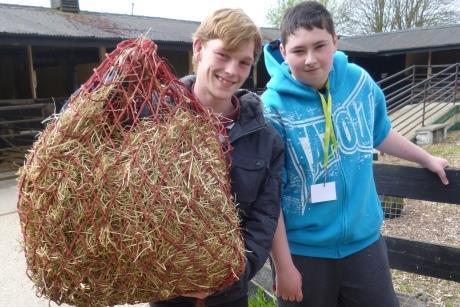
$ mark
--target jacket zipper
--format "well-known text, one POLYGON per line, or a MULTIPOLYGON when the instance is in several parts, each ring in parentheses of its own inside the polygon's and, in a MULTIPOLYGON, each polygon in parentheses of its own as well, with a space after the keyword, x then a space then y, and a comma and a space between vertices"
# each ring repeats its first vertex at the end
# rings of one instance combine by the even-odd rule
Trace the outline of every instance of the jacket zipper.
POLYGON ((346 207, 348 195, 347 190, 347 184, 342 162, 339 159, 340 163, 341 175, 343 183, 344 196, 343 200, 341 204, 342 205, 343 219, 342 218, 343 226, 343 234, 342 239, 343 243, 347 243, 347 224, 346 207))
MULTIPOLYGON (((340 247, 345 243, 346 245, 347 241, 346 239, 347 235, 347 228, 346 205, 348 196, 347 189, 347 184, 346 177, 344 171, 343 165, 341 160, 340 151, 340 146, 338 143, 337 154, 338 160, 340 167, 340 176, 342 180, 343 184, 344 197, 340 204, 342 213, 342 220, 341 233, 342 231, 341 237, 338 238, 336 248, 336 253, 338 257, 342 257, 340 250, 340 247)), ((335 126, 333 120, 333 127, 335 133, 336 131, 335 126)))
POLYGON ((261 130, 267 126, 265 125, 261 125, 251 130, 243 132, 242 134, 238 135, 232 140, 230 140, 230 144, 232 144, 237 140, 243 137, 253 133, 259 130, 261 130))

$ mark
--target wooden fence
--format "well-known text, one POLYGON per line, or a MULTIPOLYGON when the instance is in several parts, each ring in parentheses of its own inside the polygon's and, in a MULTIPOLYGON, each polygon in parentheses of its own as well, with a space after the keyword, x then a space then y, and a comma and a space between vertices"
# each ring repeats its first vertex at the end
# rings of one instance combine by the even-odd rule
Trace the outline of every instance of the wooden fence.
MULTIPOLYGON (((446 169, 450 184, 446 186, 442 184, 436 174, 422 168, 374 163, 374 177, 378 193, 382 195, 460 205, 460 169, 446 169)), ((391 268, 412 273, 458 282, 460 282, 460 247, 436 244, 388 236, 384 236, 387 244, 390 264, 391 268)), ((264 289, 266 295, 271 296, 272 288, 272 275, 270 266, 267 262, 250 283, 250 289, 254 292, 256 288, 264 289)), ((418 300, 399 295, 401 306, 422 306, 418 300)), ((419 226, 423 229, 423 223, 419 226)))
MULTIPOLYGON (((460 169, 446 169, 450 184, 445 187, 436 175, 425 169, 413 167, 381 164, 374 164, 374 177, 378 193, 387 196, 395 196, 405 198, 460 205, 460 169)), ((389 236, 384 236, 388 247, 389 260, 391 268, 422 275, 429 276, 452 281, 460 282, 460 247, 449 246, 393 237, 389 236)))

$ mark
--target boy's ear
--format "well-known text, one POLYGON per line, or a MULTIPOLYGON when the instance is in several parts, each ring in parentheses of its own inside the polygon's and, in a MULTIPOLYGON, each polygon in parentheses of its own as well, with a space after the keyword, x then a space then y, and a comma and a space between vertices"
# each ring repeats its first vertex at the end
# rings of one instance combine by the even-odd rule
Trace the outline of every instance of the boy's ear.
POLYGON ((333 43, 335 50, 336 51, 337 51, 338 43, 338 38, 336 34, 334 34, 332 38, 333 39, 333 43))
POLYGON ((280 48, 280 52, 284 60, 286 59, 286 51, 284 45, 281 43, 279 47, 280 48))
POLYGON ((194 38, 193 41, 193 46, 192 44, 193 50, 193 56, 196 60, 197 62, 200 61, 201 57, 201 53, 203 48, 203 42, 198 38, 194 38))

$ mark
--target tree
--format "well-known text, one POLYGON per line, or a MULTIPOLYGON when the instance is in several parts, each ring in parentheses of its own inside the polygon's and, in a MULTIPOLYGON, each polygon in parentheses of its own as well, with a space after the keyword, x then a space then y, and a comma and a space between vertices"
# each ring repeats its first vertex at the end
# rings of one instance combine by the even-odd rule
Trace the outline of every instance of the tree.
POLYGON ((459 22, 459 12, 454 10, 455 1, 443 0, 412 0, 398 1, 392 0, 395 2, 394 8, 395 18, 392 24, 392 29, 405 29, 414 27, 429 26, 459 22))
POLYGON ((279 28, 281 24, 282 18, 287 9, 297 4, 303 0, 278 0, 277 6, 271 8, 267 11, 266 16, 267 19, 271 25, 277 28, 279 28))
MULTIPOLYGON (((366 34, 406 29, 416 27, 432 26, 460 22, 460 15, 458 9, 456 11, 455 0, 341 0, 324 0, 319 2, 326 6, 333 16, 337 34, 348 35, 366 34)), ((283 15, 286 9, 302 1, 303 0, 279 0, 277 7, 269 9, 266 16, 270 23, 275 27, 279 27, 283 15)))
POLYGON ((380 32, 386 32, 391 30, 392 18, 390 10, 391 3, 399 2, 405 0, 355 0, 355 9, 349 19, 350 23, 354 25, 352 33, 348 32, 347 34, 364 34, 380 32))
POLYGON ((380 32, 384 32, 407 29, 415 27, 422 27, 433 26, 459 22, 459 12, 454 10, 454 0, 355 0, 354 9, 349 19, 350 24, 354 25, 354 32, 349 34, 366 34, 380 32))
MULTIPOLYGON (((339 30, 341 30, 342 25, 346 24, 350 15, 351 7, 347 5, 346 1, 334 0, 319 0, 318 2, 322 3, 331 13, 333 15, 335 27, 337 32, 340 33, 339 30)), ((275 27, 279 28, 283 16, 287 9, 303 1, 304 0, 278 0, 277 6, 270 8, 267 12, 266 17, 270 24, 275 27)))

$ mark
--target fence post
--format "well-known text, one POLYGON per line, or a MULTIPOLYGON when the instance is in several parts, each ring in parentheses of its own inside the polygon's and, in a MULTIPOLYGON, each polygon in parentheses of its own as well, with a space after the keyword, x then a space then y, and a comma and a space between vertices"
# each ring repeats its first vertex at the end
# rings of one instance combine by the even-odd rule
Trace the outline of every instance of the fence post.
MULTIPOLYGON (((412 72, 411 89, 411 98, 414 94, 414 87, 415 81, 416 67, 414 64, 412 67, 412 72)), ((411 102, 412 105, 415 102, 411 102)))
POLYGON ((423 96, 423 100, 422 119, 422 127, 426 126, 425 125, 425 120, 426 104, 427 87, 427 82, 425 82, 424 85, 423 96))
POLYGON ((460 63, 456 63, 455 71, 455 75, 454 92, 454 96, 453 103, 454 105, 457 99, 457 94, 459 78, 458 77, 459 71, 459 67, 460 63))

